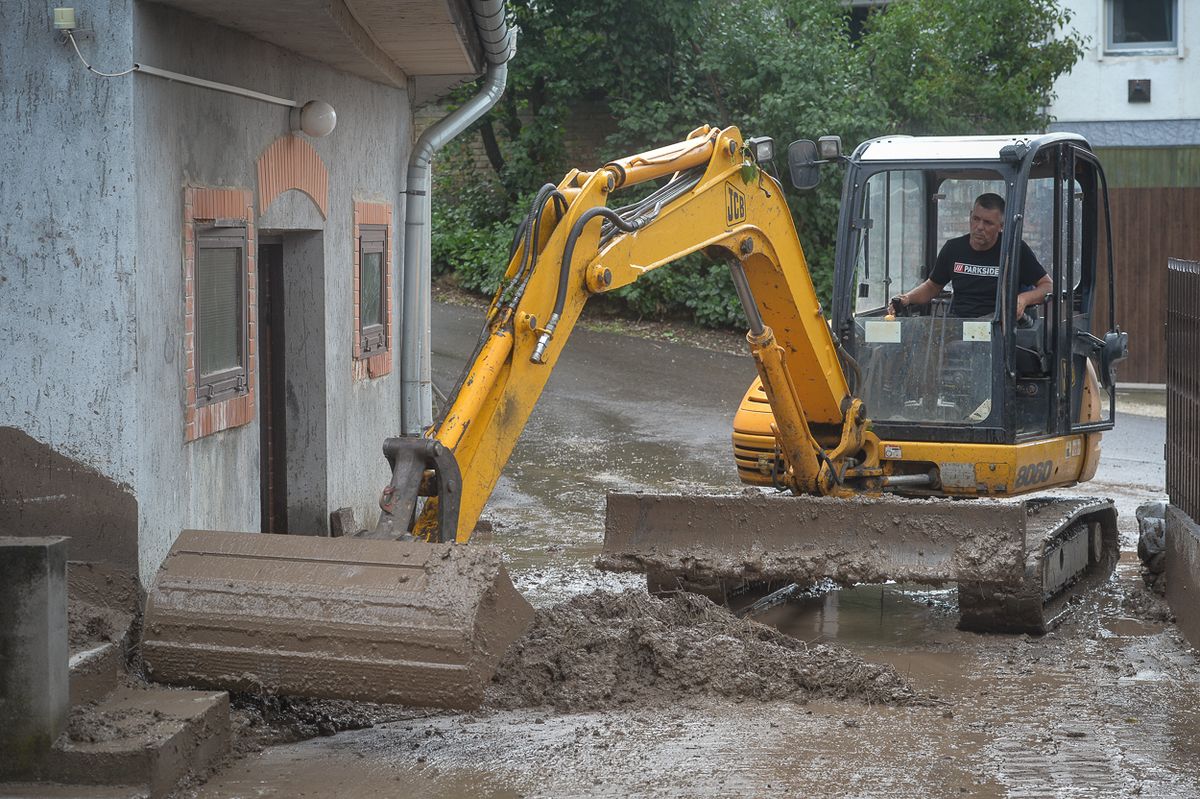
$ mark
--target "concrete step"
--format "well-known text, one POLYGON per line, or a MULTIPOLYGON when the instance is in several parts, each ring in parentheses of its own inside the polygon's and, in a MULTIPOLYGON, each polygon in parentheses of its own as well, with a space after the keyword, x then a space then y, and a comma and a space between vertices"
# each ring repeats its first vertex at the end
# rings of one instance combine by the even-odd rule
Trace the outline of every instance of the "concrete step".
POLYGON ((167 796, 188 772, 204 770, 229 751, 231 736, 228 695, 224 692, 192 691, 160 687, 122 686, 95 702, 73 707, 66 732, 54 743, 54 751, 40 777, 50 782, 74 785, 132 786, 152 797, 167 796))
POLYGON ((68 607, 70 634, 69 687, 70 704, 74 706, 94 701, 104 696, 117 687, 126 674, 126 666, 133 616, 72 601, 68 607))
POLYGON ((68 603, 69 685, 70 705, 75 706, 96 700, 117 687, 124 676, 135 623, 140 612, 141 595, 136 576, 96 563, 70 562, 68 566, 68 603))

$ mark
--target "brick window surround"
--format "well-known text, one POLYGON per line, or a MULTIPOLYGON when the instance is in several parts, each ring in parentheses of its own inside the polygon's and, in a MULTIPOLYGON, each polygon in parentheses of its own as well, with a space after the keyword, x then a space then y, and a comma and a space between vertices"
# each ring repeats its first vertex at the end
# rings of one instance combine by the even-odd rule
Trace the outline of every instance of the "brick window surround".
POLYGON ((391 204, 382 203, 356 202, 353 209, 352 263, 353 269, 352 293, 353 297, 353 375, 355 380, 376 378, 390 373, 392 366, 393 331, 392 314, 392 270, 394 243, 391 204), (364 353, 361 331, 360 299, 361 295, 360 228, 364 225, 386 226, 386 236, 383 263, 383 308, 385 335, 385 349, 374 353, 364 353))
POLYGON ((186 395, 185 404, 185 442, 190 442, 219 431, 247 424, 253 419, 256 378, 256 277, 255 266, 256 240, 253 224, 254 219, 252 192, 248 190, 189 187, 185 189, 183 215, 184 247, 184 355, 186 395), (246 291, 246 350, 247 390, 243 393, 221 401, 204 404, 197 403, 198 368, 195 345, 195 277, 197 228, 219 220, 242 221, 246 227, 245 271, 246 291))

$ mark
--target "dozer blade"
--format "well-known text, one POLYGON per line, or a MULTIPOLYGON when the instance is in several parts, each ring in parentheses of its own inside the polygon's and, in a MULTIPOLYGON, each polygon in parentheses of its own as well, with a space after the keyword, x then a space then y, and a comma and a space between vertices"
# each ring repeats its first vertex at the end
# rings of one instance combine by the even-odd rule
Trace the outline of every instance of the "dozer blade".
POLYGON ((501 656, 532 620, 532 607, 516 592, 495 548, 346 538, 184 531, 168 554, 148 598, 142 651, 150 676, 157 681, 217 688, 449 708, 477 707, 501 656))
POLYGON ((753 494, 730 496, 659 495, 609 493, 604 547, 596 565, 605 570, 644 572, 657 586, 675 580, 686 586, 712 587, 739 582, 794 582, 805 585, 827 578, 844 585, 893 581, 929 584, 959 583, 961 628, 985 631, 1044 632, 1059 620, 1064 595, 1109 576, 1117 559, 1116 515, 1111 503, 1101 500, 967 501, 805 497, 753 494))

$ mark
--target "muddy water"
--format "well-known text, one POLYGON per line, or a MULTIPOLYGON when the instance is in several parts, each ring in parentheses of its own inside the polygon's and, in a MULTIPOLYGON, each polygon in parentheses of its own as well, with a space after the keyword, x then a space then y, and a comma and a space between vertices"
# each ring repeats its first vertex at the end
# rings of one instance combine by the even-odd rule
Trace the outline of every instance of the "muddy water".
MULTIPOLYGON (((976 635, 955 630, 955 593, 888 585, 836 591, 774 607, 758 618, 806 641, 836 641, 870 661, 891 663, 919 690, 939 696, 932 706, 892 708, 849 702, 734 702, 696 698, 666 707, 631 707, 595 713, 558 714, 549 709, 466 715, 438 715, 270 749, 230 766, 201 790, 202 797, 498 796, 503 797, 613 796, 1048 797, 1200 797, 1200 667, 1173 627, 1144 612, 1132 555, 1126 553, 1116 578, 1072 612, 1063 627, 1042 638, 976 635)), ((728 490, 733 482, 728 439, 730 416, 753 372, 742 359, 603 334, 581 334, 573 339, 487 511, 518 587, 538 607, 596 588, 618 589, 642 583, 638 577, 600 574, 589 566, 602 540, 604 490, 728 490)), ((1086 492, 1117 498, 1125 549, 1133 546, 1132 508, 1161 496, 1162 420, 1132 419, 1135 435, 1106 438, 1100 477, 1086 492)), ((474 327, 443 307, 434 316, 441 330, 440 386, 451 382, 457 337, 469 339, 474 327)))

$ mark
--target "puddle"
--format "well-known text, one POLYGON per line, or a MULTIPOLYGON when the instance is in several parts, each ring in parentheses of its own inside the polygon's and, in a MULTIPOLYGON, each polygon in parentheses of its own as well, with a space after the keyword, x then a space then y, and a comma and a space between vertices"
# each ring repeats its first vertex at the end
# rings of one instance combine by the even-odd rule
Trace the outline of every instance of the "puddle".
POLYGON ((1102 622, 1101 634, 1106 637, 1128 638, 1155 635, 1163 631, 1166 625, 1162 622, 1148 621, 1125 617, 1106 618, 1102 622))
POLYGON ((832 590, 818 597, 796 599, 775 607, 755 616, 756 620, 775 627, 792 636, 809 642, 828 641, 845 644, 892 645, 936 640, 957 622, 957 605, 955 591, 933 593, 907 589, 896 585, 875 585, 832 590))

